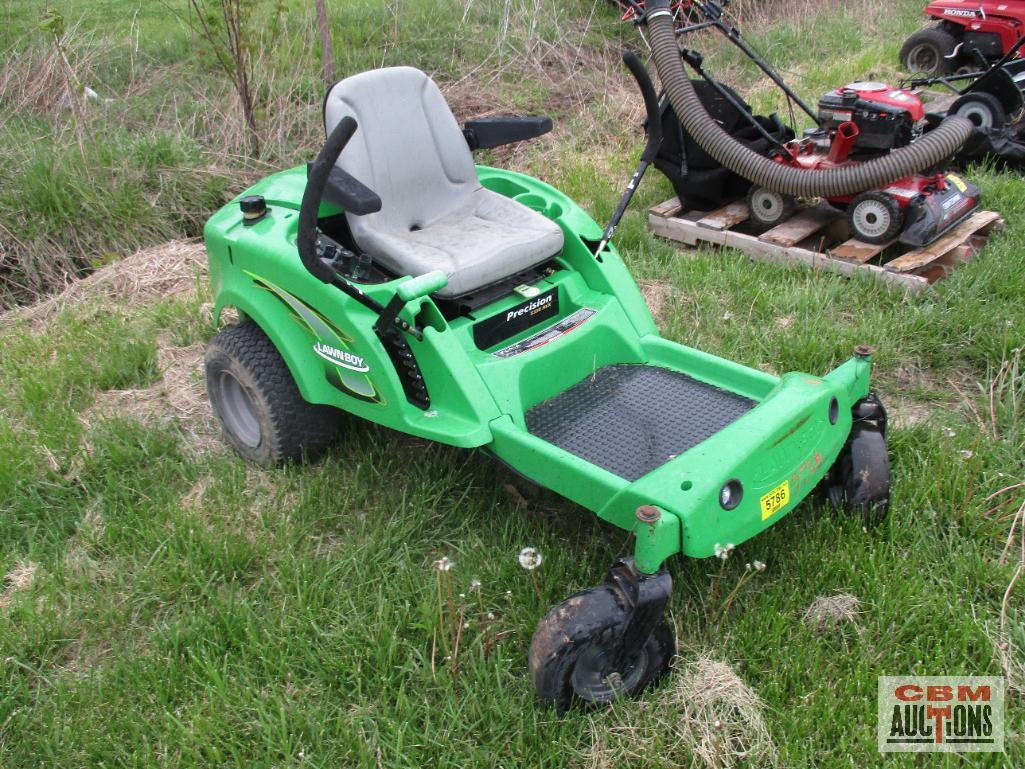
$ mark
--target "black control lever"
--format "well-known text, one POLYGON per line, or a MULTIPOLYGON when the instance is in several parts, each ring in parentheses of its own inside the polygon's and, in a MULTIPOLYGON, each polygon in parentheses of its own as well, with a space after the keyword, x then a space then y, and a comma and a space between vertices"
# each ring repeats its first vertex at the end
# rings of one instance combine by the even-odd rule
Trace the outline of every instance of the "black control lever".
POLYGON ((637 82, 643 98, 646 112, 647 141, 636 169, 622 196, 612 217, 604 231, 602 239, 593 254, 598 258, 612 238, 643 176, 657 154, 662 142, 661 114, 658 96, 646 67, 633 51, 625 50, 622 55, 623 61, 637 82))

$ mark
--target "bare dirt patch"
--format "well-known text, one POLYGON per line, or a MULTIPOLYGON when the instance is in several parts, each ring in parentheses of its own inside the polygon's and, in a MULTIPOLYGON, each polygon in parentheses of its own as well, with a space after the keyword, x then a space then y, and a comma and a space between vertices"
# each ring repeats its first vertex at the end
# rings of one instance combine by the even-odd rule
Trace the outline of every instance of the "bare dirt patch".
POLYGON ((609 769, 627 765, 700 766, 717 769, 739 766, 771 766, 777 762, 777 749, 773 741, 764 715, 765 706, 758 695, 745 683, 729 664, 701 655, 696 660, 679 666, 651 706, 617 712, 610 723, 592 720, 592 747, 586 765, 594 769, 609 769), (654 734, 660 735, 657 748, 654 734))

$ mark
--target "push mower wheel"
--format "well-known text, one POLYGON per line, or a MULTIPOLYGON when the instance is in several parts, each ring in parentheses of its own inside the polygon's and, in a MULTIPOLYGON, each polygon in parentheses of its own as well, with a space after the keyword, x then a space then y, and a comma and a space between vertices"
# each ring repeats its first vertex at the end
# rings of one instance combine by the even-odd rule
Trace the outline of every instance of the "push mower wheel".
POLYGON ((901 66, 907 71, 915 75, 926 77, 952 74, 957 68, 957 57, 949 58, 959 44, 957 38, 946 30, 938 27, 930 27, 919 31, 910 36, 901 49, 899 55, 901 66))
POLYGON ((874 244, 885 244, 896 238, 903 228, 904 217, 899 204, 891 195, 877 191, 869 191, 857 196, 851 203, 848 209, 848 221, 852 235, 863 242, 874 244))
POLYGON ((758 232, 764 232, 780 224, 790 218, 796 210, 796 202, 793 197, 776 192, 762 187, 752 186, 748 193, 747 198, 751 221, 758 232))
POLYGON ((959 98, 951 105, 948 111, 948 115, 956 115, 967 118, 978 128, 1003 128, 1007 121, 1007 115, 1003 105, 999 99, 991 93, 980 91, 967 93, 959 98))
POLYGON ((333 408, 308 403, 302 397, 287 365, 272 342, 254 321, 246 321, 219 332, 209 343, 205 357, 205 370, 209 400, 227 438, 242 457, 259 465, 268 466, 317 456, 332 442, 338 431, 341 413, 333 408))
POLYGON ((885 437, 876 426, 855 424, 847 443, 833 470, 833 484, 830 490, 830 498, 833 503, 841 506, 852 514, 861 517, 866 526, 874 526, 883 522, 888 514, 890 494, 890 463, 885 437))
POLYGON ((563 713, 577 701, 585 708, 606 706, 621 698, 636 695, 667 673, 676 648, 674 634, 664 616, 659 618, 645 642, 634 649, 623 649, 623 632, 627 616, 615 592, 607 586, 599 586, 582 592, 553 607, 539 624, 532 640, 529 656, 530 672, 539 698, 563 713))

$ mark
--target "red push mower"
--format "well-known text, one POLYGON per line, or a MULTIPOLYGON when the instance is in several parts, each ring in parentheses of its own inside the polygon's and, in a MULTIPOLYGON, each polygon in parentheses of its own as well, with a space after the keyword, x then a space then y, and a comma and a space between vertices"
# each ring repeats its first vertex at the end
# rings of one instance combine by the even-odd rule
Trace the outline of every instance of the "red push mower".
MULTIPOLYGON (((750 184, 747 197, 753 226, 763 232, 784 223, 793 213, 799 202, 821 199, 846 212, 852 236, 870 244, 888 244, 894 240, 917 248, 931 243, 969 216, 980 204, 979 188, 944 170, 944 165, 962 146, 974 128, 968 120, 952 115, 926 133, 928 122, 921 101, 912 92, 878 83, 852 83, 822 96, 815 111, 801 99, 743 37, 719 4, 710 0, 691 0, 686 4, 688 17, 697 20, 681 27, 679 9, 666 0, 649 0, 643 5, 629 1, 637 24, 646 33, 664 90, 659 99, 661 112, 671 107, 679 122, 679 128, 713 160, 750 184), (680 46, 680 37, 705 29, 716 29, 745 54, 786 96, 793 126, 795 109, 805 112, 817 126, 798 139, 786 141, 759 121, 733 91, 718 82, 704 69, 702 54, 680 46), (706 109, 694 83, 705 82, 760 135, 768 149, 759 152, 737 141, 706 109), (683 68, 686 63, 702 80, 693 82, 683 68), (656 28, 664 40, 653 37, 656 28)), ((636 188, 636 175, 628 190, 636 188)))
MULTIPOLYGON (((911 92, 872 82, 858 82, 837 89, 820 98, 818 117, 820 127, 806 132, 802 139, 788 143, 772 157, 778 163, 810 171, 851 166, 909 145, 922 132, 926 117, 922 102, 911 92)), ((852 236, 869 244, 887 244, 895 240, 912 247, 920 247, 934 241, 969 216, 979 206, 980 194, 978 187, 953 174, 934 169, 904 177, 879 188, 854 194, 828 195, 822 198, 834 206, 845 210, 852 236)), ((793 214, 797 204, 795 197, 754 185, 747 196, 752 221, 757 230, 766 231, 780 224, 793 214)))
POLYGON ((905 43, 900 52, 900 63, 908 72, 925 77, 948 75, 977 69, 976 52, 987 63, 996 61, 1008 54, 1025 32, 1025 2, 1009 0, 938 0, 927 5, 924 12, 938 23, 914 33, 905 43))

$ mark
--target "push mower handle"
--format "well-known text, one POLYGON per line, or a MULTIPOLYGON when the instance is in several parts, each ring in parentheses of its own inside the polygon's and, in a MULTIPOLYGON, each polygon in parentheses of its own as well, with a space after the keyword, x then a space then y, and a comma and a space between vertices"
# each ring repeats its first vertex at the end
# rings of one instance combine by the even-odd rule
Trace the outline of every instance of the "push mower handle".
POLYGON ((316 254, 317 224, 320 205, 329 178, 339 156, 357 129, 358 125, 356 120, 349 116, 344 116, 329 135, 318 155, 309 168, 307 182, 300 207, 297 240, 297 249, 302 263, 310 273, 323 282, 334 283, 336 276, 334 269, 328 264, 318 258, 316 254))
POLYGON ((658 97, 648 71, 638 56, 631 50, 625 50, 622 55, 622 60, 633 76, 637 83, 643 99, 646 112, 648 140, 642 155, 642 161, 652 162, 660 147, 662 140, 662 124, 658 97))

